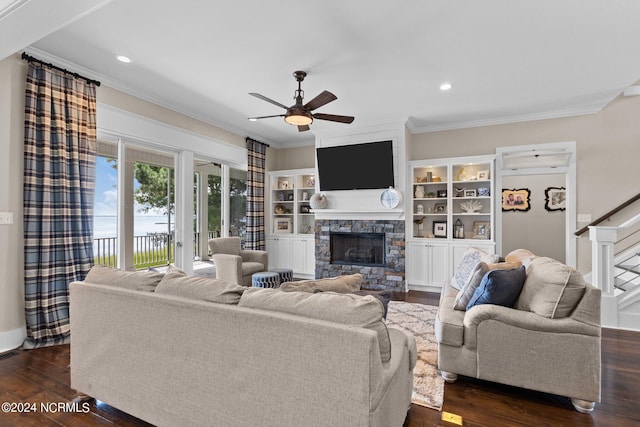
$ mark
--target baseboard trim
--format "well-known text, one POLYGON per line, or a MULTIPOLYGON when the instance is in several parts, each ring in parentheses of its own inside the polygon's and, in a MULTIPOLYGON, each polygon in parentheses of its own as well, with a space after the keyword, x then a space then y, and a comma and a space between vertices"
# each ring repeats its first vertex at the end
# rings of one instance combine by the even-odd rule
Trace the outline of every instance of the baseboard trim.
POLYGON ((21 328, 3 332, 0 332, 0 353, 4 352, 20 347, 23 343, 26 337, 26 326, 22 326, 21 328))

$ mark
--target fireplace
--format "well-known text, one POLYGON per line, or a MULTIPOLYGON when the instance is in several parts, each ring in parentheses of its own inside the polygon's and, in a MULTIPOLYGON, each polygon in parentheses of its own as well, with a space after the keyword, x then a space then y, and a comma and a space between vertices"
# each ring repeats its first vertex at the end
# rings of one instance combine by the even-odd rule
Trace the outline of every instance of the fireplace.
POLYGON ((367 266, 374 267, 385 267, 385 233, 352 233, 330 232, 330 251, 331 255, 330 260, 330 264, 347 265, 367 266))
POLYGON ((316 278, 333 277, 344 274, 360 273, 363 277, 363 289, 405 291, 404 281, 405 271, 405 224, 403 220, 359 220, 315 219, 315 232, 316 278))

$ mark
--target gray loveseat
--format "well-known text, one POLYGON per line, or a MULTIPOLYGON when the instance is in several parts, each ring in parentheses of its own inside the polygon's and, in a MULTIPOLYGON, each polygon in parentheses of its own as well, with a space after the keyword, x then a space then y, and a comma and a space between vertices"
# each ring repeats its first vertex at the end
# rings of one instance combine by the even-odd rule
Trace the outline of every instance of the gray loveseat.
POLYGON ((177 273, 128 272, 95 266, 84 281, 70 283, 71 351, 71 386, 77 391, 105 402, 132 415, 159 426, 360 426, 399 427, 403 424, 411 399, 416 350, 414 338, 387 327, 382 320, 383 306, 376 298, 325 292, 320 293, 284 292, 274 289, 247 288, 221 280, 192 277, 177 273))
MULTIPOLYGON (((601 343, 600 308, 601 291, 584 282, 580 273, 550 258, 537 257, 526 250, 518 250, 506 257, 507 264, 494 265, 494 269, 515 269, 521 263, 527 268, 524 284, 513 307, 490 304, 477 305, 465 309, 464 304, 454 309, 463 292, 454 288, 454 277, 442 290, 436 324, 436 338, 438 342, 438 365, 444 379, 451 382, 461 375, 569 397, 577 411, 589 413, 600 399, 601 343)), ((474 280, 472 270, 467 277, 467 285, 474 280)), ((457 286, 464 289, 464 283, 457 286)))

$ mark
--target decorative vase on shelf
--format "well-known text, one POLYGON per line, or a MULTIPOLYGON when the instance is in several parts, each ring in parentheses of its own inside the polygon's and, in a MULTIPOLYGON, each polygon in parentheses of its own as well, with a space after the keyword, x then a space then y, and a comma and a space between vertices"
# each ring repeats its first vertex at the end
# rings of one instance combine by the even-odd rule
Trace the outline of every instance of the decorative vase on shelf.
POLYGON ((464 181, 468 178, 466 176, 464 167, 461 167, 457 175, 457 181, 464 181))
POLYGON ((419 185, 417 185, 415 191, 415 198, 419 199, 424 198, 424 194, 425 195, 423 186, 419 185))
POLYGON ((320 193, 315 193, 315 194, 311 196, 309 203, 311 208, 314 209, 323 209, 327 207, 328 202, 326 196, 320 193))

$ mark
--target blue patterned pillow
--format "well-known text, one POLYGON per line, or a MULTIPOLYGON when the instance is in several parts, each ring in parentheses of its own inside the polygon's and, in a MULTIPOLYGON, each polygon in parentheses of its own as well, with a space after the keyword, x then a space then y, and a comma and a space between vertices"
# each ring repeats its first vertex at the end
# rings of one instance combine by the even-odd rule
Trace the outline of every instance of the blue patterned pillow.
POLYGON ((491 304, 512 307, 514 306, 523 288, 526 277, 526 271, 524 265, 519 268, 510 270, 493 270, 486 273, 477 289, 475 291, 466 308, 468 310, 474 306, 484 304, 491 304))

